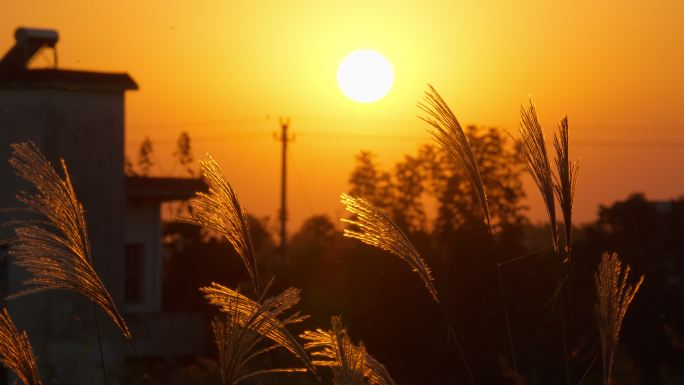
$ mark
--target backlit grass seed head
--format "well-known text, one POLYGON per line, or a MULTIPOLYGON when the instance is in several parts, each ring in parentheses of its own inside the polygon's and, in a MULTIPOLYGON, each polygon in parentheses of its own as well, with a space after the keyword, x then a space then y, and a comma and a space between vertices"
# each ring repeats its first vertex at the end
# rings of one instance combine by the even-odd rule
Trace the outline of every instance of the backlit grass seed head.
POLYGON ((208 193, 197 193, 195 198, 190 201, 193 209, 191 217, 182 219, 183 221, 205 227, 219 232, 229 241, 240 257, 247 271, 255 294, 260 295, 260 291, 257 270, 256 258, 252 242, 252 238, 247 214, 219 166, 213 158, 209 157, 208 159, 200 162, 202 175, 208 186, 208 193))
POLYGON ((531 101, 528 108, 521 107, 520 139, 513 138, 519 149, 523 161, 527 169, 531 175, 542 196, 546 207, 552 238, 552 245, 555 251, 559 251, 558 244, 557 223, 555 205, 553 176, 547 152, 543 130, 538 120, 536 110, 531 101))
POLYGON ((612 372, 615 351, 618 343, 623 321, 629 306, 645 279, 642 275, 635 284, 629 283, 630 266, 623 266, 616 253, 604 253, 595 276, 595 281, 597 297, 596 307, 599 323, 599 328, 602 346, 604 385, 610 385, 612 381, 612 372))
POLYGON ((126 338, 131 339, 131 333, 100 278, 93 267, 84 209, 75 194, 65 162, 61 161, 63 177, 59 175, 49 162, 32 143, 11 144, 12 154, 9 162, 19 176, 32 184, 36 193, 21 192, 18 196, 19 201, 23 203, 27 211, 40 216, 41 220, 23 219, 17 220, 15 231, 16 238, 10 243, 9 254, 16 258, 16 264, 30 272, 30 278, 23 282, 30 287, 7 298, 14 298, 42 291, 62 289, 80 293, 99 305, 112 319, 126 338))
POLYGON ((15 374, 24 385, 40 385, 41 383, 37 367, 36 360, 27 335, 25 331, 18 331, 6 309, 3 309, 0 313, 0 362, 15 374))
POLYGON ((428 85, 429 90, 425 92, 424 102, 418 103, 418 107, 427 114, 420 118, 429 124, 433 127, 429 132, 442 149, 452 157, 459 167, 465 170, 467 176, 475 189, 483 210, 486 224, 491 228, 491 219, 487 199, 486 190, 479 169, 477 161, 467 138, 461 126, 456 117, 447 104, 432 85, 428 85))
POLYGON ((396 385, 384 366, 369 354, 367 352, 363 344, 355 345, 351 342, 346 330, 342 325, 340 317, 331 317, 332 330, 305 331, 300 337, 305 340, 304 346, 311 354, 315 358, 313 362, 315 366, 331 368, 335 385, 396 385))
POLYGON ((341 201, 345 206, 346 210, 354 216, 350 219, 341 219, 352 226, 344 230, 344 236, 357 239, 364 243, 391 253, 405 261, 420 277, 435 301, 439 302, 438 294, 434 284, 430 269, 408 238, 391 219, 379 209, 365 199, 353 197, 347 194, 341 194, 341 201))
POLYGON ((210 285, 199 290, 205 294, 205 298, 212 304, 216 306, 229 317, 231 322, 235 325, 269 339, 278 345, 286 349, 302 361, 309 370, 315 374, 315 370, 303 348, 287 329, 285 325, 301 321, 305 319, 298 312, 282 319, 278 318, 285 312, 297 304, 300 299, 300 289, 288 288, 280 294, 258 303, 234 290, 216 283, 210 285))
POLYGON ((566 251, 569 257, 572 238, 572 214, 576 182, 579 170, 579 164, 570 160, 569 155, 569 128, 567 116, 560 121, 558 134, 554 134, 554 145, 556 152, 556 158, 555 160, 557 173, 554 176, 555 179, 554 188, 563 216, 564 222, 566 251))
POLYGON ((222 385, 234 385, 249 378, 261 375, 283 373, 306 372, 307 368, 274 368, 249 371, 248 364, 254 359, 279 347, 278 343, 265 346, 260 346, 264 339, 262 335, 240 325, 237 321, 237 308, 233 308, 233 312, 221 318, 215 318, 212 324, 219 360, 219 369, 222 385))

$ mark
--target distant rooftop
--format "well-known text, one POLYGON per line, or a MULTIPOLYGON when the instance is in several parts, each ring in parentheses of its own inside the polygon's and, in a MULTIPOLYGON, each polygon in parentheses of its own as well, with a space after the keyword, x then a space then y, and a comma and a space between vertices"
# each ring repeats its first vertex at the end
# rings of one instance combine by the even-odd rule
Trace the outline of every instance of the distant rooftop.
POLYGON ((56 46, 59 38, 58 31, 46 29, 18 28, 15 32, 15 45, 11 47, 0 61, 0 88, 52 88, 79 91, 114 91, 135 90, 139 87, 127 73, 108 73, 57 69, 57 55, 56 46), (41 50, 47 48, 53 48, 54 68, 42 69, 29 69, 28 65, 33 57, 41 50))
POLYGON ((185 200, 193 197, 196 192, 207 192, 208 187, 202 178, 187 178, 155 177, 127 176, 125 180, 125 192, 127 201, 132 202, 160 202, 178 200, 185 200))

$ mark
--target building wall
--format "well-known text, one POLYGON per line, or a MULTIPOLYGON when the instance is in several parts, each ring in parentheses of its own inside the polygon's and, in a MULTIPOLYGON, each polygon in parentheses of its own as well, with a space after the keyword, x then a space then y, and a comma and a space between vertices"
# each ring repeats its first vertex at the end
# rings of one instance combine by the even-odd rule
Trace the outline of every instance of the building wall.
POLYGON ((134 302, 126 300, 124 310, 128 313, 144 313, 159 312, 161 305, 161 273, 162 269, 161 246, 161 227, 160 206, 158 202, 148 202, 150 203, 127 204, 125 211, 125 245, 137 244, 144 245, 140 286, 140 302, 134 302))
MULTIPOLYGON (((29 186, 14 175, 6 161, 10 154, 9 143, 32 140, 50 160, 56 163, 61 156, 65 159, 78 197, 85 207, 94 264, 115 302, 121 309, 123 302, 123 260, 124 230, 123 226, 124 204, 123 152, 124 130, 123 126, 124 108, 123 92, 89 92, 82 90, 39 89, 0 89, 0 207, 16 207, 15 193, 29 186)), ((44 383, 93 384, 102 382, 99 365, 97 344, 93 339, 94 332, 93 311, 90 302, 75 293, 49 292, 21 298, 5 303, 19 327, 27 330, 37 356, 44 383)), ((123 364, 123 351, 128 348, 111 321, 102 312, 98 311, 108 371, 115 371, 123 364)), ((22 289, 21 282, 27 275, 11 265, 7 274, 8 292, 14 293, 22 289)), ((0 240, 11 236, 10 228, 0 226, 0 240)), ((17 215, 0 214, 0 221, 4 222, 17 215)))

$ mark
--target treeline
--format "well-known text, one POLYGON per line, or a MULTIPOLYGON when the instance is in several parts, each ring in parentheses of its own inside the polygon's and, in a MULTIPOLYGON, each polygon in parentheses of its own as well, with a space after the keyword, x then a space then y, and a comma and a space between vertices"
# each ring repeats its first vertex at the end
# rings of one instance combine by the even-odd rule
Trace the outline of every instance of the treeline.
MULTIPOLYGON (((552 252, 547 227, 532 225, 526 216, 525 197, 521 182, 522 166, 508 138, 498 130, 469 127, 466 132, 478 159, 492 214, 495 242, 490 242, 476 196, 465 174, 432 145, 422 147, 387 170, 380 168, 371 152, 360 152, 349 180, 349 194, 366 198, 384 210, 404 230, 433 271, 434 281, 480 384, 565 384, 558 301, 558 264, 552 252), (521 378, 514 379, 502 317, 495 267, 499 263, 521 378)), ((262 261, 271 261, 260 273, 267 279, 276 275, 275 291, 290 285, 302 288, 302 311, 312 316, 301 329, 327 324, 331 315, 342 314, 355 340, 361 340, 384 363, 398 384, 425 384, 464 383, 468 381, 454 347, 447 340, 447 326, 419 278, 394 257, 342 236, 340 220, 321 215, 310 217, 290 239, 287 258, 278 256, 275 239, 266 220, 251 219, 255 247, 262 261)), ((575 229, 573 272, 565 284, 567 336, 573 380, 591 384, 601 383, 600 350, 595 314, 594 273, 602 252, 617 251, 625 263, 648 277, 625 322, 615 375, 617 384, 680 383, 684 377, 684 332, 683 247, 679 239, 684 230, 684 198, 666 202, 651 202, 639 194, 598 209, 598 220, 575 229)), ((247 285, 237 257, 226 242, 195 227, 169 222, 165 230, 170 252, 164 271, 164 305, 166 309, 212 312, 196 290, 210 280, 247 285)))

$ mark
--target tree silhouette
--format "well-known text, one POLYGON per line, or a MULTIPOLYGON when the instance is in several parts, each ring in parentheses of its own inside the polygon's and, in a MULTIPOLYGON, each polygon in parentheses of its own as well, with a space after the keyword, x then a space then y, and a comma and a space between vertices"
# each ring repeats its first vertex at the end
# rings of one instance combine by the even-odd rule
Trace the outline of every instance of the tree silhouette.
POLYGON ((191 144, 191 140, 189 135, 186 131, 182 131, 179 136, 176 143, 176 149, 173 154, 174 158, 176 158, 183 171, 190 176, 195 176, 195 170, 193 170, 192 165, 194 161, 194 156, 192 150, 191 144))
POLYGON ((387 208, 390 204, 392 183, 390 173, 379 170, 377 162, 375 161, 376 155, 369 151, 363 150, 356 157, 356 165, 351 174, 349 180, 350 189, 349 193, 354 196, 362 197, 370 201, 379 207, 387 208))
POLYGON ((153 156, 154 150, 152 142, 149 137, 145 137, 144 141, 142 142, 138 152, 138 158, 137 162, 138 170, 138 174, 142 176, 149 176, 151 169, 154 165, 154 161, 153 156))

